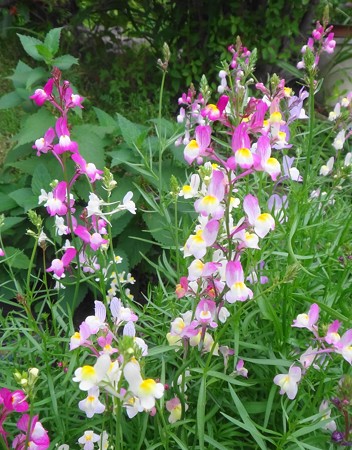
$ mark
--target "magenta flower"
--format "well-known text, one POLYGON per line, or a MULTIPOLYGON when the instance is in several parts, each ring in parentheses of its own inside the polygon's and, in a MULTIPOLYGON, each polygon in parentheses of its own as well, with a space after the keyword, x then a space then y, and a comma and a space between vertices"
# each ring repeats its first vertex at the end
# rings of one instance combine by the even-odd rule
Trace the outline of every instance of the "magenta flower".
POLYGON ((75 248, 71 247, 67 248, 64 254, 61 259, 54 259, 51 264, 51 266, 45 271, 50 272, 54 272, 55 279, 56 278, 62 278, 65 276, 64 272, 66 267, 68 267, 71 262, 75 257, 77 252, 75 248))
POLYGON ((24 414, 17 423, 17 428, 27 434, 20 434, 16 436, 13 442, 12 447, 18 450, 24 450, 28 448, 32 448, 36 450, 47 450, 50 445, 50 440, 47 432, 39 421, 37 415, 31 418, 28 414, 24 414), (27 446, 25 446, 27 439, 28 441, 27 446))
POLYGON ((53 190, 54 191, 47 194, 42 188, 39 198, 39 204, 45 201, 44 205, 47 209, 48 213, 52 216, 59 215, 61 216, 66 214, 68 209, 66 204, 67 194, 67 183, 64 181, 60 181, 57 185, 53 190))
POLYGON ((96 166, 92 163, 87 163, 83 157, 78 153, 74 153, 71 157, 73 161, 77 164, 79 168, 79 172, 82 173, 86 174, 90 180, 91 184, 92 183, 102 178, 103 171, 96 168, 96 166))
POLYGON ((246 169, 252 167, 253 163, 253 155, 250 149, 251 145, 250 140, 248 133, 248 123, 242 122, 236 127, 232 137, 232 149, 235 155, 235 161, 241 168, 246 169))
POLYGON ((3 249, 1 247, 0 249, 0 257, 5 256, 5 253, 3 249))
POLYGON ((82 109, 83 109, 82 103, 84 100, 84 98, 77 94, 73 94, 72 88, 68 87, 65 91, 64 95, 64 99, 66 107, 67 108, 71 108, 78 107, 82 109))
POLYGON ((222 95, 219 99, 217 105, 212 104, 208 104, 201 112, 202 117, 207 118, 211 121, 215 121, 221 118, 230 98, 226 95, 222 95))
POLYGON ((67 119, 61 116, 56 122, 55 127, 56 133, 59 139, 59 143, 54 146, 54 150, 56 154, 61 154, 65 152, 70 151, 74 153, 78 152, 78 144, 70 139, 70 133, 68 129, 67 123, 67 119))
POLYGON ((55 137, 55 132, 53 128, 49 128, 44 135, 44 137, 37 139, 32 147, 33 148, 37 150, 37 156, 40 156, 41 153, 46 153, 53 148, 52 143, 55 137))
POLYGON ((49 99, 52 93, 54 82, 55 81, 51 78, 50 78, 45 85, 43 89, 36 89, 34 94, 32 96, 28 97, 33 100, 38 106, 42 106, 45 102, 45 101, 49 99))
POLYGON ((253 292, 245 285, 244 280, 244 274, 241 263, 238 261, 229 261, 226 266, 226 284, 230 289, 225 296, 226 300, 230 303, 238 301, 245 301, 249 298, 253 298, 253 292))
POLYGON ((80 225, 75 228, 74 233, 81 238, 84 242, 89 244, 92 250, 97 251, 103 244, 107 244, 109 241, 105 239, 104 240, 100 234, 96 232, 91 235, 88 230, 84 226, 80 225))
POLYGON ((314 303, 311 306, 308 313, 299 314, 295 320, 293 322, 292 327, 305 328, 306 328, 311 331, 316 331, 317 329, 316 322, 318 321, 319 317, 319 310, 320 310, 318 305, 314 303))

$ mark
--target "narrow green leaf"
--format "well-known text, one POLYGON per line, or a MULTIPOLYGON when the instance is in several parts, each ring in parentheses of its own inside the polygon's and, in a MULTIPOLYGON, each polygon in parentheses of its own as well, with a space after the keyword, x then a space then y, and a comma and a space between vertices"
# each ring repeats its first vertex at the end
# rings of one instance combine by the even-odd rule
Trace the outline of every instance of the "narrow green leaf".
POLYGON ((205 424, 205 418, 206 396, 206 374, 203 374, 199 390, 197 405, 197 431, 199 446, 200 450, 204 450, 204 444, 205 440, 204 436, 205 424))

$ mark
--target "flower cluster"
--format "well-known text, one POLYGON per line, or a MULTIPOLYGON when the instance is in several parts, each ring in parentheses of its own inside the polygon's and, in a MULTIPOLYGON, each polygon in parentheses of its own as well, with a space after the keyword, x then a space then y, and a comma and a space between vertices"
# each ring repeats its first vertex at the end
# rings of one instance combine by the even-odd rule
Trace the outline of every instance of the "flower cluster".
POLYGON ((87 393, 87 397, 79 403, 79 408, 90 418, 105 411, 106 405, 99 400, 101 390, 109 394, 115 401, 119 402, 126 411, 127 415, 131 418, 140 412, 147 411, 152 414, 156 413, 155 405, 156 399, 162 398, 164 391, 164 385, 152 379, 144 379, 141 372, 141 367, 138 361, 141 357, 148 355, 148 348, 144 340, 136 336, 135 323, 139 317, 129 308, 124 307, 120 299, 114 297, 110 300, 109 309, 109 318, 104 303, 96 300, 94 315, 88 316, 79 327, 79 331, 72 336, 70 342, 70 349, 73 350, 79 347, 87 347, 95 358, 95 364, 82 366, 76 370, 73 380, 79 384, 79 389, 87 393))
POLYGON ((300 366, 292 365, 288 374, 283 374, 277 375, 274 379, 274 383, 281 387, 280 394, 287 394, 288 398, 294 399, 298 390, 298 384, 302 377, 311 366, 318 371, 326 365, 325 355, 333 353, 339 354, 350 364, 352 364, 352 329, 347 330, 342 336, 338 333, 341 324, 337 319, 327 326, 324 336, 320 336, 318 326, 320 309, 318 305, 313 303, 307 313, 299 314, 293 322, 292 327, 308 329, 313 335, 314 347, 310 346, 299 358, 300 366))
POLYGON ((316 69, 319 63, 320 55, 324 52, 329 54, 333 53, 336 45, 336 41, 334 39, 334 33, 332 32, 333 26, 327 26, 324 22, 323 26, 319 21, 316 23, 316 27, 313 31, 306 44, 302 47, 301 52, 303 55, 303 59, 297 63, 297 68, 300 69, 306 68, 312 70, 316 69))
MULTIPOLYGON (((306 118, 302 104, 309 94, 302 89, 298 96, 293 95, 292 90, 285 86, 285 81, 273 75, 268 87, 258 82, 255 87, 262 98, 247 97, 247 85, 252 81, 250 77, 255 63, 255 56, 238 41, 235 46, 229 46, 233 60, 218 73, 221 83, 218 89, 219 97, 217 104, 208 103, 210 89, 203 78, 201 84, 201 94, 197 95, 193 88, 178 100, 182 106, 177 120, 185 122, 185 137, 179 141, 184 143, 184 157, 188 164, 195 164, 198 172, 191 175, 190 182, 179 191, 179 196, 188 199, 194 199, 194 208, 198 216, 195 228, 183 247, 183 256, 192 259, 188 265, 188 275, 181 278, 176 288, 176 297, 192 299, 193 307, 173 320, 167 338, 169 343, 178 346, 197 346, 200 350, 217 354, 220 346, 213 340, 213 331, 230 316, 229 306, 236 302, 244 302, 254 297, 253 290, 247 286, 247 282, 268 281, 266 277, 258 277, 254 267, 247 277, 243 266, 244 252, 260 249, 260 243, 275 227, 275 217, 267 210, 262 210, 258 196, 244 188, 244 179, 260 173, 276 183, 274 189, 286 180, 303 181, 298 171, 292 166, 294 159, 285 155, 283 173, 280 162, 273 155, 273 151, 289 149, 289 124, 298 119, 306 118), (228 136, 228 142, 224 142, 224 137, 228 136)), ((287 199, 275 194, 269 203, 272 210, 287 207, 287 199)), ((282 214, 277 213, 279 220, 283 220, 282 214)))
POLYGON ((50 442, 47 431, 43 427, 37 415, 32 417, 26 413, 29 409, 29 405, 27 401, 27 396, 23 390, 19 390, 11 391, 6 388, 0 388, 0 436, 8 449, 8 434, 4 428, 4 423, 9 415, 13 413, 18 413, 22 414, 18 420, 16 425, 19 432, 14 438, 12 442, 12 448, 16 450, 24 450, 28 448, 34 448, 38 450, 45 450, 49 448, 50 442))
POLYGON ((135 215, 136 209, 132 197, 132 192, 128 192, 122 202, 108 203, 99 198, 94 192, 95 183, 99 180, 103 181, 104 189, 110 194, 116 183, 112 178, 110 173, 96 168, 94 164, 86 161, 80 153, 78 143, 72 140, 68 120, 68 112, 73 108, 82 108, 83 97, 73 93, 68 81, 61 81, 61 73, 58 69, 54 69, 52 75, 42 90, 38 88, 30 98, 40 107, 47 101, 59 112, 60 116, 56 121, 55 128, 50 128, 45 132, 44 136, 37 139, 33 147, 37 152, 37 156, 51 152, 62 168, 65 180, 55 180, 51 183, 52 191, 46 192, 43 188, 39 197, 39 204, 43 204, 49 215, 54 218, 57 236, 69 236, 79 238, 80 245, 73 246, 68 241, 62 249, 64 255, 53 260, 47 271, 53 273, 54 278, 59 280, 65 277, 65 273, 71 268, 71 263, 77 256, 83 271, 94 271, 100 268, 96 260, 95 252, 106 248, 109 243, 107 236, 108 217, 119 211, 127 210, 135 215), (91 187, 91 192, 87 206, 80 211, 77 219, 75 200, 72 190, 75 182, 80 176, 85 176, 91 187), (70 160, 75 167, 75 171, 71 179, 67 181, 67 167, 70 160), (103 207, 109 208, 109 212, 103 212, 103 207))

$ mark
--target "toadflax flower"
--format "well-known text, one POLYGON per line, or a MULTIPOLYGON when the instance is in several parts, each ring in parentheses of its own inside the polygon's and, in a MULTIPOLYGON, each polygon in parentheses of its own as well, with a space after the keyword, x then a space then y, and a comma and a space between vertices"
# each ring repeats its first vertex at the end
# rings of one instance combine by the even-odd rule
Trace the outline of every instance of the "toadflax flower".
POLYGON ((110 358, 108 354, 102 354, 97 360, 94 366, 86 365, 75 370, 75 375, 72 381, 79 382, 79 389, 84 391, 88 391, 92 388, 96 386, 103 380, 107 373, 110 367, 111 362, 110 358))
POLYGON ((77 252, 75 248, 71 247, 67 248, 64 254, 61 259, 57 259, 59 258, 53 260, 50 267, 45 271, 50 272, 54 272, 54 277, 59 279, 64 277, 65 275, 64 273, 65 269, 71 262, 75 257, 77 252))
POLYGON ((288 398, 292 400, 296 397, 298 389, 298 383, 301 378, 301 368, 297 366, 291 366, 289 370, 288 374, 282 374, 276 375, 274 379, 274 383, 280 387, 280 395, 287 394, 288 398))
POLYGON ((78 439, 78 443, 82 445, 84 450, 93 450, 94 448, 94 443, 98 442, 100 440, 100 436, 92 431, 93 430, 88 430, 84 432, 84 434, 78 439))
POLYGON ((140 403, 143 409, 150 410, 155 406, 155 399, 159 399, 163 396, 164 392, 164 385, 156 382, 152 379, 143 379, 140 372, 140 367, 138 362, 134 359, 125 365, 124 370, 124 375, 129 385, 129 391, 140 400, 140 403))
POLYGON ((319 306, 315 303, 311 305, 311 306, 308 313, 299 314, 295 320, 293 322, 292 327, 305 328, 306 328, 311 331, 313 331, 317 330, 316 322, 318 321, 319 315, 319 306))
POLYGON ((94 414, 99 414, 103 413, 105 409, 105 405, 102 404, 99 399, 99 387, 95 386, 88 390, 88 395, 85 400, 80 401, 78 405, 80 410, 84 411, 86 414, 87 418, 92 418, 94 414))
POLYGON ((254 227, 254 231, 258 236, 262 238, 266 236, 269 232, 275 228, 275 222, 272 216, 268 213, 261 213, 259 206, 258 200, 254 195, 249 194, 245 196, 243 203, 243 207, 248 219, 249 224, 254 227))

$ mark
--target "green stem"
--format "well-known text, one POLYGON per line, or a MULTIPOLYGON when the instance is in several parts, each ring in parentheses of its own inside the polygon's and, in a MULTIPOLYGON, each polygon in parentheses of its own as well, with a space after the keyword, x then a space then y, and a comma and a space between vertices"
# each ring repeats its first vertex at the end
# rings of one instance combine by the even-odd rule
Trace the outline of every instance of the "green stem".
POLYGON ((313 142, 313 137, 315 121, 315 109, 314 88, 315 90, 314 84, 315 82, 313 74, 310 74, 309 83, 309 100, 308 104, 309 112, 308 133, 306 153, 306 164, 304 177, 303 184, 304 188, 307 189, 310 170, 311 157, 313 142))

